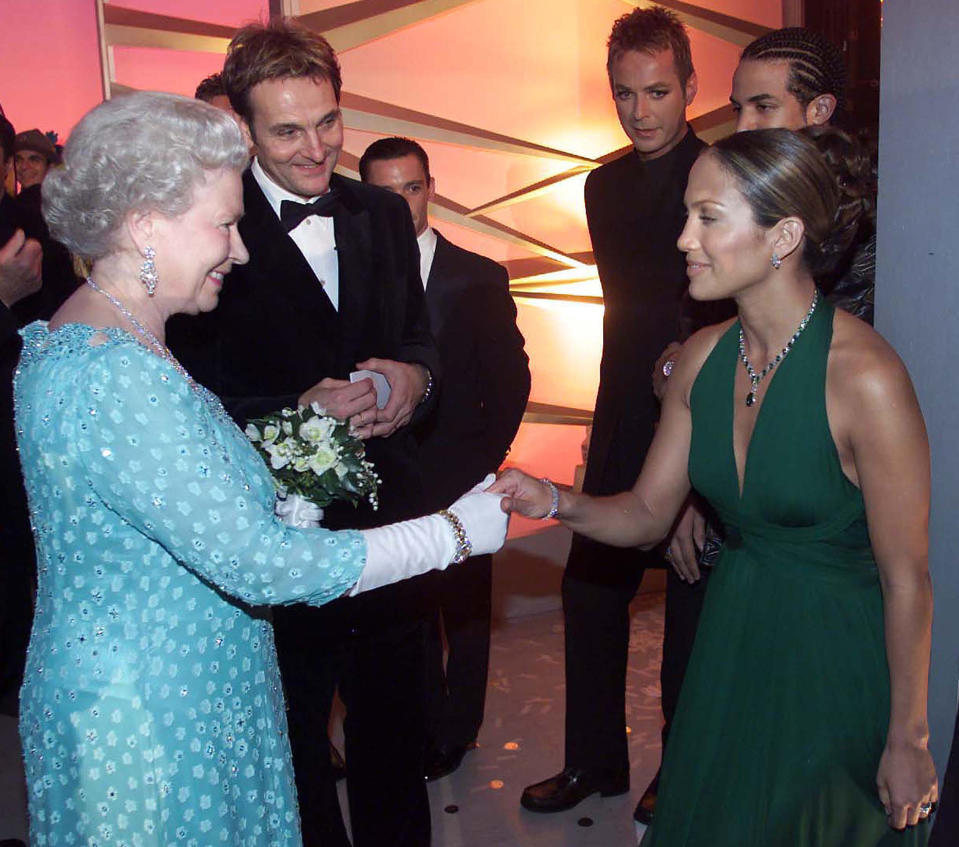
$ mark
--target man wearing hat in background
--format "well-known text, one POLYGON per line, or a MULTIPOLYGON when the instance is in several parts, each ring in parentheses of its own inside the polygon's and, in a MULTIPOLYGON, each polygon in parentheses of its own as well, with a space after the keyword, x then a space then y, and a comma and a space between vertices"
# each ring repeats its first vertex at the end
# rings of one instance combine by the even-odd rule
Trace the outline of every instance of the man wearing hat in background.
POLYGON ((57 163, 57 154, 53 143, 37 128, 16 134, 14 146, 14 164, 16 178, 20 188, 17 198, 18 203, 24 211, 39 217, 41 213, 41 184, 51 166, 57 163))
POLYGON ((37 319, 48 320, 77 287, 79 281, 74 271, 72 259, 65 247, 51 238, 42 215, 41 202, 41 188, 43 180, 51 168, 59 163, 59 155, 52 141, 37 128, 15 134, 13 147, 15 175, 21 189, 14 200, 19 219, 19 224, 28 238, 37 240, 42 247, 42 274, 43 284, 41 290, 17 303, 12 311, 20 327, 37 319))

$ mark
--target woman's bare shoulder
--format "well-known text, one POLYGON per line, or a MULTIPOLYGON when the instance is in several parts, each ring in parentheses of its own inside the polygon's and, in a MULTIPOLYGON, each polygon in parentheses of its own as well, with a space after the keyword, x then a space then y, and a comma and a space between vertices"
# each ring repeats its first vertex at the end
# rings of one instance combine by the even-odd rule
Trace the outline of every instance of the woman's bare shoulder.
POLYGON ((720 339, 737 319, 733 318, 718 324, 710 325, 696 332, 683 344, 681 355, 677 356, 677 364, 670 382, 682 388, 683 396, 688 404, 689 393, 704 363, 720 339))
POLYGON ((737 318, 732 318, 723 322, 705 327, 692 335, 683 345, 683 359, 688 359, 691 363, 696 362, 695 369, 697 373, 720 339, 735 322, 737 318))
POLYGON ((903 362, 891 345, 875 330, 865 322, 838 309, 834 318, 832 343, 830 349, 828 366, 830 379, 852 400, 871 405, 878 402, 883 405, 894 401, 896 396, 906 391, 910 396, 914 394, 911 380, 903 362))

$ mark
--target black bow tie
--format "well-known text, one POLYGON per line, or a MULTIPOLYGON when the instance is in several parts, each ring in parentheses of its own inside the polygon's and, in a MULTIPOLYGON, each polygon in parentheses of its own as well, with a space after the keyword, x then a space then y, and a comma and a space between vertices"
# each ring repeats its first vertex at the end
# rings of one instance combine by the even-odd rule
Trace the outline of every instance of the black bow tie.
POLYGON ((327 217, 332 217, 341 204, 339 198, 335 190, 331 190, 310 203, 303 203, 287 200, 282 200, 280 208, 280 219, 286 231, 290 232, 309 216, 316 215, 327 217))

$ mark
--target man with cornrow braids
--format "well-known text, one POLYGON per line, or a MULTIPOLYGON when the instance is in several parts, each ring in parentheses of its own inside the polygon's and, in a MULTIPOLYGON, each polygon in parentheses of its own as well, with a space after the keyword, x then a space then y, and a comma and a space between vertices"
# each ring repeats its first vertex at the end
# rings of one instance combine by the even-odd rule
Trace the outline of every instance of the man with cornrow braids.
POLYGON ((770 128, 787 128, 797 130, 806 125, 826 125, 842 114, 845 98, 846 72, 842 55, 838 48, 818 33, 799 27, 791 27, 770 32, 756 39, 745 48, 734 76, 732 92, 730 99, 737 114, 736 131, 770 128))

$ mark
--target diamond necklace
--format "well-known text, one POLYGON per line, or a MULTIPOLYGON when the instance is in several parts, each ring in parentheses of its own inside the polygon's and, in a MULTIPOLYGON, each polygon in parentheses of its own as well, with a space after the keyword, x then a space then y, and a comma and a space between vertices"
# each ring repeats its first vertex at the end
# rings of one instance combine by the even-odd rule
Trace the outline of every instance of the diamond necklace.
POLYGON ((786 357, 799 337, 806 327, 817 307, 820 295, 816 288, 810 308, 800 323, 797 329, 783 349, 775 357, 761 372, 757 374, 751 364, 745 352, 745 339, 741 323, 740 323, 738 348, 740 358, 744 365, 751 384, 750 390, 747 394, 745 400, 746 406, 750 407, 755 404, 759 384, 774 367, 786 357))
POLYGON ((138 333, 152 345, 153 351, 172 366, 190 385, 193 389, 197 389, 197 384, 183 366, 175 357, 166 345, 162 342, 147 328, 114 296, 97 285, 91 277, 87 277, 85 281, 87 285, 107 299, 129 322, 138 333))

